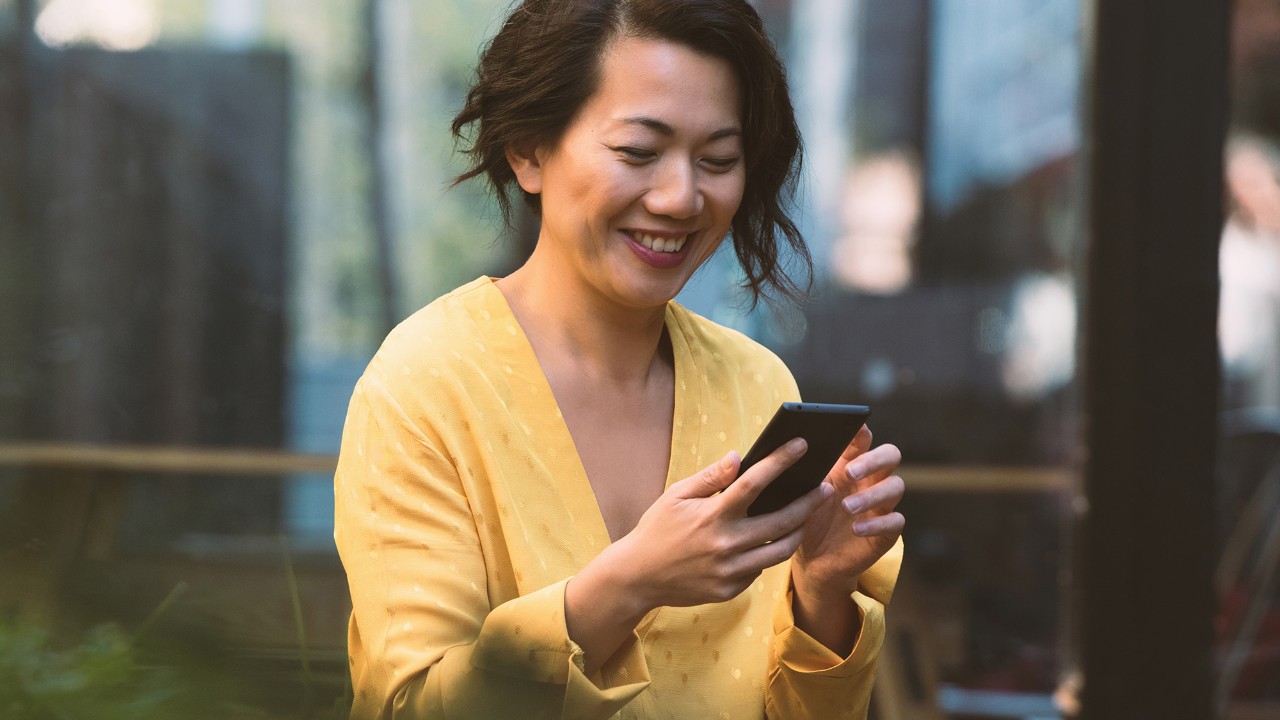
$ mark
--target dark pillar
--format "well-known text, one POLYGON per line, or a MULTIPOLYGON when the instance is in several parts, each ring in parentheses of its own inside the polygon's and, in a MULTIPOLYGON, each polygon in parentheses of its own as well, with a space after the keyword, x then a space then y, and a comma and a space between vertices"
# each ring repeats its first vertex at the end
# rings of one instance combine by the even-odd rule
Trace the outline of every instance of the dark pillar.
POLYGON ((1217 250, 1221 226, 1222 149, 1225 131, 1229 2, 1094 2, 1095 27, 1091 107, 1089 113, 1090 231, 1084 347, 1086 430, 1085 489, 1089 506, 1081 540, 1081 657, 1085 678, 1083 718, 1147 718, 1201 720, 1211 717, 1212 660, 1213 462, 1218 384, 1216 321, 1218 290, 1217 250))

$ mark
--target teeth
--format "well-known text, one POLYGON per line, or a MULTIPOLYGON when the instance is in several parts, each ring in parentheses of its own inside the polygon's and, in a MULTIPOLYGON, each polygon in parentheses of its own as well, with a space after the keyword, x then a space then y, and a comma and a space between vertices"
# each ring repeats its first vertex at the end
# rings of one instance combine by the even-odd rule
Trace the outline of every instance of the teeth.
POLYGON ((687 237, 675 238, 668 239, 642 233, 635 233, 633 236, 640 244, 647 248, 658 252, 671 253, 677 252, 682 248, 686 241, 687 237))

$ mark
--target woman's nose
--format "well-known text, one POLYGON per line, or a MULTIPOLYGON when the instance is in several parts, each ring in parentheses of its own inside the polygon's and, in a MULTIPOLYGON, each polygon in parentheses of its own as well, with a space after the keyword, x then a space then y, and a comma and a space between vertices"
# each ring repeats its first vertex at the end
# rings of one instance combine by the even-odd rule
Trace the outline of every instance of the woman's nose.
POLYGON ((703 209, 703 196, 698 186, 696 170, 690 163, 672 160, 664 163, 655 175, 653 185, 645 196, 644 203, 647 210, 653 214, 682 219, 698 215, 703 209))

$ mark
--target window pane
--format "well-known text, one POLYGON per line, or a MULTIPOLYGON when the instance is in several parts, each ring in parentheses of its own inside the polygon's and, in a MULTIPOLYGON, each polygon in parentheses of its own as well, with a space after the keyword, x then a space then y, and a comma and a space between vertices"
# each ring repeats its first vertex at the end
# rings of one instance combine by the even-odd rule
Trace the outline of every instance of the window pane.
POLYGON ((1280 208, 1280 4, 1263 0, 1236 0, 1232 40, 1231 121, 1224 154, 1227 205, 1220 249, 1219 341, 1223 374, 1218 461, 1219 539, 1222 544, 1215 585, 1221 604, 1215 624, 1218 647, 1218 702, 1224 717, 1262 717, 1280 712, 1280 540, 1280 208))
MULTIPOLYGON (((891 629, 876 706, 882 717, 979 716, 1052 717, 1072 705, 1074 684, 1067 630, 1068 531, 1075 494, 1077 265, 1081 249, 1080 100, 1083 7, 1078 2, 972 2, 953 0, 853 3, 800 0, 771 4, 774 36, 784 45, 808 154, 803 217, 817 272, 815 297, 801 310, 765 311, 735 322, 780 350, 810 401, 869 403, 876 438, 903 448, 909 524, 904 574, 890 614, 891 629)), ((686 301, 714 317, 731 317, 728 298, 709 302, 703 289, 686 301)))
MULTIPOLYGON (((38 0, 32 28, 19 27, 18 0, 0 0, 0 429, 0 537, 37 588, 0 603, 63 619, 67 635, 107 618, 138 628, 174 587, 186 587, 163 616, 246 652, 233 665, 270 669, 289 682, 236 695, 245 703, 280 708, 301 698, 293 623, 304 617, 320 694, 341 692, 347 591, 332 549, 332 466, 352 385, 390 325, 444 292, 481 274, 502 275, 520 264, 537 229, 527 216, 508 232, 479 183, 447 188, 462 167, 449 130, 483 40, 496 29, 507 0, 38 0), (303 588, 296 606, 289 577, 303 588), (296 555, 296 578, 283 568, 296 555)), ((1074 0, 761 0, 756 3, 786 58, 807 151, 799 218, 815 258, 815 296, 805 306, 745 309, 731 253, 720 252, 679 297, 690 308, 762 340, 787 360, 809 401, 870 403, 877 440, 900 445, 909 489, 907 555, 876 702, 878 717, 1055 715, 1051 696, 1070 674, 1064 626, 1067 525, 1074 493, 1076 262, 1080 248, 1079 143, 1082 7, 1074 0)))

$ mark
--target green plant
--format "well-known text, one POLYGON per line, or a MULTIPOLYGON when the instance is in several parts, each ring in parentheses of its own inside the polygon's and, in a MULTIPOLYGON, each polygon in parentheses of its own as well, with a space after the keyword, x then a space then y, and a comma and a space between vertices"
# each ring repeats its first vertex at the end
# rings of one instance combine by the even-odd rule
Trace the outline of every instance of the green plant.
POLYGON ((122 719, 172 718, 181 716, 186 709, 182 700, 188 687, 185 679, 169 667, 144 665, 140 662, 133 642, 126 632, 115 624, 103 624, 89 630, 80 644, 61 650, 50 647, 48 633, 40 628, 17 626, 4 623, 0 625, 0 716, 14 720, 59 720, 75 718, 122 719))
POLYGON ((76 643, 65 647, 56 646, 48 628, 16 623, 0 617, 0 718, 7 720, 167 720, 263 716, 260 712, 235 703, 235 692, 215 663, 210 663, 200 648, 158 640, 150 643, 156 622, 186 590, 186 584, 178 584, 133 634, 114 622, 93 625, 76 643))

